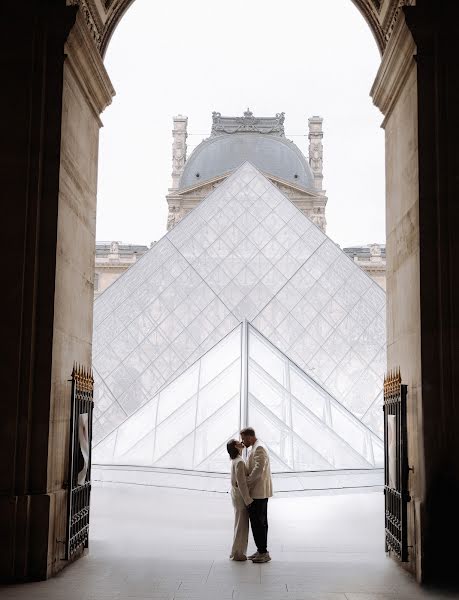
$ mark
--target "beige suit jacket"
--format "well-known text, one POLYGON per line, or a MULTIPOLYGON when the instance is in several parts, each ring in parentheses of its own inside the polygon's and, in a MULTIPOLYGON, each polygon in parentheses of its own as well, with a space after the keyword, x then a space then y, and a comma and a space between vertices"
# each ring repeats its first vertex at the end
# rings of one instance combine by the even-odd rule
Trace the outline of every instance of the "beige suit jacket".
POLYGON ((250 494, 252 498, 257 499, 268 498, 272 497, 272 482, 269 456, 267 451, 261 442, 257 441, 252 447, 247 463, 248 472, 248 476, 247 480, 250 494))

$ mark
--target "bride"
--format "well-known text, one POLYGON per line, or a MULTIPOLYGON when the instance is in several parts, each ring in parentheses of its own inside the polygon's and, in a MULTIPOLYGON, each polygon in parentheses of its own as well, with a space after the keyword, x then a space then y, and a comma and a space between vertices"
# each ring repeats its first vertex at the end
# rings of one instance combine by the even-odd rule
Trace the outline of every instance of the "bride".
POLYGON ((243 561, 247 560, 246 554, 248 542, 249 520, 249 516, 247 508, 253 501, 249 493, 247 482, 247 469, 244 461, 242 457, 242 452, 244 445, 238 441, 232 438, 227 444, 227 448, 231 461, 231 494, 235 517, 233 543, 230 558, 236 561, 243 561))

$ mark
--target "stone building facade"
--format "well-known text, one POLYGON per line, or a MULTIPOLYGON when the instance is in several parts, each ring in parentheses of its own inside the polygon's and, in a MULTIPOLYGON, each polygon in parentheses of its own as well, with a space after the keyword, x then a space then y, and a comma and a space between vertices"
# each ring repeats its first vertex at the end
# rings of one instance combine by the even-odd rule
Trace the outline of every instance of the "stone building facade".
POLYGON ((175 225, 245 161, 251 162, 307 216, 325 232, 326 228, 325 212, 327 197, 322 185, 323 177, 323 119, 317 115, 309 118, 309 156, 307 160, 296 145, 285 137, 284 125, 285 113, 278 113, 273 117, 255 117, 248 108, 241 117, 226 117, 217 112, 213 112, 211 135, 200 143, 187 158, 187 137, 188 117, 180 115, 173 118, 172 172, 172 185, 166 197, 169 208, 168 219, 168 231, 175 225))
POLYGON ((96 242, 94 280, 94 299, 96 298, 123 273, 131 266, 136 263, 139 258, 149 250, 148 246, 141 245, 125 244, 115 241, 110 242, 96 242))
POLYGON ((343 251, 377 283, 386 291, 386 246, 383 244, 374 244, 344 248, 343 251))

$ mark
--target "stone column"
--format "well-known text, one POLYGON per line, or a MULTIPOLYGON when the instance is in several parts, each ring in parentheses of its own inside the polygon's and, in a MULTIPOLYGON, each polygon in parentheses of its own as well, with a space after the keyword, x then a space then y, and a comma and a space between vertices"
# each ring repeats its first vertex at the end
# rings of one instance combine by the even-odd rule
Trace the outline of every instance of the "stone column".
POLYGON ((322 191, 323 187, 323 143, 322 145, 323 133, 322 126, 323 122, 323 118, 319 116, 313 116, 308 119, 309 133, 308 137, 309 139, 309 162, 314 178, 314 188, 318 191, 322 191))
POLYGON ((187 147, 186 143, 187 135, 187 125, 188 119, 186 116, 178 115, 173 118, 173 129, 172 133, 173 137, 172 154, 172 185, 171 190, 175 190, 178 189, 179 181, 181 175, 187 158, 187 147))
POLYGON ((427 582, 457 581, 457 551, 451 551, 459 541, 459 514, 457 509, 459 496, 459 206, 459 150, 457 142, 459 135, 459 8, 455 0, 432 1, 418 0, 417 6, 405 9, 406 21, 416 43, 417 107, 419 187, 420 310, 421 350, 422 368, 422 419, 418 423, 422 447, 423 463, 419 488, 422 492, 417 518, 420 523, 421 563, 422 579, 427 582))
POLYGON ((66 494, 70 391, 67 383, 75 360, 87 364, 91 362, 92 310, 96 184, 99 113, 110 100, 113 92, 95 44, 77 8, 64 3, 30 0, 24 3, 7 2, 2 6, 1 49, 2 79, 10 101, 0 142, 0 157, 5 169, 4 193, 8 201, 4 206, 6 227, 2 235, 6 252, 4 272, 8 287, 3 297, 6 320, 3 332, 4 360, 2 417, 0 429, 0 580, 45 579, 62 568, 66 535, 66 494))
POLYGON ((168 191, 166 198, 168 205, 167 229, 170 230, 183 216, 180 196, 178 193, 179 181, 184 168, 187 157, 187 147, 186 143, 187 135, 187 125, 188 119, 186 116, 178 115, 173 118, 173 128, 172 133, 173 137, 172 154, 172 186, 168 191))
POLYGON ((411 500, 408 506, 409 568, 421 582, 443 582, 456 574, 456 555, 448 550, 448 542, 455 541, 459 533, 457 502, 459 495, 459 412, 458 408, 459 318, 459 244, 458 240, 459 214, 457 199, 459 192, 459 156, 457 146, 459 123, 458 7, 452 0, 440 3, 418 0, 417 6, 396 11, 392 30, 372 92, 373 99, 385 115, 383 125, 386 136, 386 192, 388 369, 400 366, 403 380, 408 386, 408 420, 409 488, 411 500))

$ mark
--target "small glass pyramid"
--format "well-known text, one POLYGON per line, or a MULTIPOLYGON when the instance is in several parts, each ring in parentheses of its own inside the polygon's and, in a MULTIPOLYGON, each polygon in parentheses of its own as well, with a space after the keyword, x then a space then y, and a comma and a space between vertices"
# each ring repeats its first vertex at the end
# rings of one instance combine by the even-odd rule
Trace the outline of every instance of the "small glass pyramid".
POLYGON ((342 469, 369 469, 383 466, 383 445, 380 439, 245 321, 222 340, 132 415, 95 447, 93 457, 94 463, 181 469, 190 471, 225 472, 229 466, 225 446, 229 438, 238 436, 239 429, 249 421, 269 448, 274 472, 287 472, 342 469), (244 387, 245 373, 249 384, 244 387))
MULTIPOLYGON (((160 393, 246 319, 303 373, 319 384, 340 407, 378 436, 382 436, 382 380, 385 367, 385 293, 250 163, 245 163, 170 231, 146 254, 95 301, 93 346, 95 381, 94 443, 105 447, 114 441, 112 432, 126 431, 131 416, 159 401, 160 393)), ((313 464, 297 438, 307 434, 303 427, 305 407, 292 399, 289 410, 299 421, 288 424, 295 436, 274 449, 287 466, 313 464), (292 447, 289 455, 280 451, 287 443, 292 447)), ((276 416, 262 396, 252 393, 249 410, 260 413, 268 423, 276 416)), ((191 412, 195 401, 190 395, 188 408, 191 412)), ((238 430, 228 427, 228 437, 238 430)), ((369 456, 360 444, 361 456, 369 456)), ((327 465, 337 461, 330 456, 327 465)), ((165 461, 175 462, 171 455, 165 461)))

